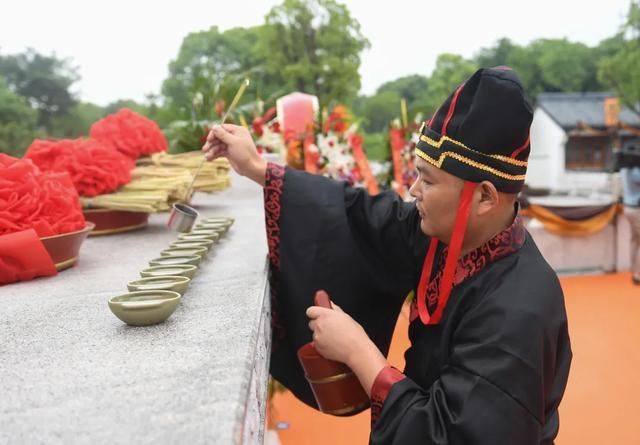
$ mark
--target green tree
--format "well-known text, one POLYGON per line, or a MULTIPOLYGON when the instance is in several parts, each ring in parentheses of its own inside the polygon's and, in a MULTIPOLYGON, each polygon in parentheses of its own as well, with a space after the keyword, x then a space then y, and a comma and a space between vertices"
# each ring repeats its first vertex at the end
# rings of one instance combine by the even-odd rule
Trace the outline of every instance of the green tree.
POLYGON ((383 84, 377 89, 377 93, 389 92, 393 92, 403 98, 409 103, 414 101, 425 94, 428 88, 429 82, 428 78, 425 76, 416 74, 414 75, 404 76, 392 81, 389 81, 383 84))
POLYGON ((629 42, 624 49, 612 56, 603 60, 599 66, 599 76, 603 83, 610 86, 619 96, 622 103, 630 109, 640 116, 640 80, 638 74, 640 71, 640 47, 637 42, 629 42))
POLYGON ((594 78, 597 71, 596 64, 591 55, 591 50, 585 45, 581 43, 570 42, 565 39, 542 39, 531 43, 530 49, 534 55, 537 55, 537 60, 541 74, 542 85, 545 91, 585 91, 589 89, 589 80, 594 78))
POLYGON ((6 153, 15 156, 21 156, 32 141, 36 135, 36 128, 37 114, 28 104, 25 98, 21 97, 10 91, 3 77, 0 76, 0 152, 6 153))
POLYGON ((69 109, 66 115, 53 117, 49 126, 48 136, 56 138, 72 138, 85 137, 89 134, 89 130, 92 124, 106 115, 104 108, 93 103, 79 102, 69 109))
POLYGON ((434 70, 428 80, 428 87, 425 93, 411 104, 409 108, 411 113, 421 112, 428 116, 434 113, 439 105, 450 95, 454 88, 464 81, 476 71, 478 67, 474 61, 468 60, 458 55, 446 53, 438 56, 434 70))
POLYGON ((476 55, 474 59, 479 67, 484 67, 509 66, 515 70, 522 82, 527 92, 533 97, 544 90, 543 81, 542 79, 543 75, 539 60, 540 55, 538 49, 533 47, 532 45, 522 46, 516 44, 507 38, 501 38, 493 46, 486 48, 482 48, 476 55))
POLYGON ((359 22, 352 17, 347 7, 333 0, 285 0, 282 4, 274 7, 267 15, 258 48, 265 61, 266 72, 274 79, 279 79, 291 89, 317 95, 323 105, 338 102, 350 103, 356 96, 361 86, 359 72, 361 51, 369 46, 369 42, 361 33, 359 22))
POLYGON ((147 116, 148 112, 148 107, 133 100, 129 99, 120 99, 110 103, 104 107, 103 112, 103 116, 114 113, 118 111, 123 108, 127 108, 137 113, 147 116))
POLYGON ((9 88, 17 94, 26 98, 31 107, 38 111, 38 125, 50 130, 50 121, 55 117, 64 116, 74 105, 76 101, 73 95, 70 91, 70 87, 79 79, 76 68, 71 66, 68 60, 59 59, 55 55, 47 56, 38 53, 32 49, 28 49, 26 52, 12 55, 0 56, 0 75, 4 76, 9 88))
POLYGON ((506 38, 499 39, 495 45, 480 50, 474 58, 477 64, 482 67, 490 67, 504 65, 512 67, 517 73, 530 96, 534 98, 543 91, 569 92, 576 91, 598 91, 605 88, 599 80, 597 74, 597 65, 599 60, 612 54, 620 48, 620 36, 615 36, 601 42, 598 46, 591 48, 581 43, 571 42, 566 39, 542 39, 536 40, 525 46, 518 45, 506 38))
POLYGON ((507 38, 502 38, 497 41, 495 45, 488 48, 482 48, 475 57, 475 61, 478 66, 487 68, 492 67, 507 65, 510 63, 510 57, 512 53, 518 46, 509 39, 507 38))
POLYGON ((593 59, 595 66, 595 70, 592 74, 592 77, 589 81, 589 87, 585 91, 601 91, 610 90, 613 88, 602 80, 600 76, 600 66, 602 61, 613 56, 624 48, 625 44, 625 40, 623 32, 619 32, 614 35, 601 41, 599 44, 591 49, 593 59))
POLYGON ((625 38, 623 32, 619 32, 613 36, 605 39, 600 42, 597 46, 593 48, 593 53, 594 57, 598 60, 608 57, 612 56, 624 48, 625 44, 625 38))
POLYGON ((243 77, 250 76, 252 83, 251 89, 245 93, 248 100, 264 85, 266 76, 263 69, 263 63, 255 48, 259 35, 259 27, 249 28, 236 28, 221 32, 215 26, 208 30, 189 34, 184 38, 177 57, 169 65, 169 75, 163 83, 162 90, 167 105, 176 119, 207 118, 212 120, 214 103, 220 99, 230 102, 243 77))
POLYGON ((630 6, 626 22, 623 27, 623 42, 618 50, 613 55, 603 58, 599 64, 598 75, 601 82, 614 90, 620 96, 621 103, 640 116, 640 74, 640 5, 634 1, 630 6))
POLYGON ((521 81, 526 91, 532 99, 538 96, 537 95, 545 90, 542 71, 538 62, 539 54, 530 46, 516 46, 511 50, 507 59, 507 65, 514 69, 521 81))
POLYGON ((387 127, 390 121, 400 115, 400 107, 401 97, 397 92, 391 91, 383 91, 365 99, 361 113, 364 118, 364 129, 368 132, 381 132, 387 127))
POLYGON ((390 145, 387 133, 365 133, 363 147, 369 160, 383 162, 391 160, 391 152, 390 145))

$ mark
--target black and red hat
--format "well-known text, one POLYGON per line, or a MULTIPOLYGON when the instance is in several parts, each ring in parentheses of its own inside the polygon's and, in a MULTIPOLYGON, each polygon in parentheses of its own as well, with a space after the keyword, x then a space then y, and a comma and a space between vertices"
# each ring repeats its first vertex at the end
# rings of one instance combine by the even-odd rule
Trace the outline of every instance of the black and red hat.
POLYGON ((419 142, 416 147, 416 154, 425 161, 464 180, 478 183, 487 180, 493 183, 500 192, 515 193, 520 191, 524 183, 530 146, 529 130, 533 116, 532 109, 528 102, 523 88, 515 73, 506 67, 480 69, 456 89, 439 108, 430 120, 422 126, 419 142))
POLYGON ((433 313, 427 311, 426 292, 431 276, 436 249, 440 241, 436 238, 432 238, 423 266, 417 294, 418 313, 423 324, 438 324, 441 319, 453 286, 453 278, 467 227, 473 194, 478 184, 483 181, 489 181, 502 193, 516 194, 523 188, 530 149, 529 135, 533 114, 520 81, 509 67, 481 68, 456 89, 438 109, 430 120, 423 124, 415 152, 417 156, 432 165, 464 180, 455 223, 449 243, 446 261, 441 275, 437 305, 433 313))

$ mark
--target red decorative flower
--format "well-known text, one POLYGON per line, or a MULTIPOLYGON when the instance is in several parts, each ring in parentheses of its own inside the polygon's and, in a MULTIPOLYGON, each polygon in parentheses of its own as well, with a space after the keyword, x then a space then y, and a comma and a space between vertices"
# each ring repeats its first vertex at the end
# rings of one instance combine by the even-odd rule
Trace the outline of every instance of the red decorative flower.
POLYGON ((363 142, 363 138, 361 135, 357 134, 353 133, 355 134, 352 134, 349 141, 352 146, 362 146, 363 142))
MULTIPOLYGON (((271 120, 275 116, 276 112, 276 107, 270 107, 267 111, 262 117, 258 116, 253 119, 252 124, 252 130, 255 136, 260 137, 264 134, 264 125, 271 120)), ((269 127, 271 131, 278 133, 279 131, 279 123, 275 122, 269 127)))
POLYGON ((205 126, 202 128, 203 132, 202 136, 200 138, 200 144, 203 145, 205 144, 211 128, 207 126, 205 126))
POLYGON ((126 108, 124 108, 115 113, 110 115, 93 124, 90 130, 90 136, 95 139, 112 146, 130 158, 135 159, 141 156, 157 152, 167 151, 168 147, 167 141, 158 125, 153 121, 126 108))
POLYGON ((66 233, 79 230, 85 227, 85 220, 82 212, 78 194, 68 174, 64 173, 43 172, 28 159, 19 159, 0 153, 0 235, 34 228, 40 237, 66 233))
POLYGON ((264 133, 263 126, 264 123, 261 118, 257 117, 253 119, 252 125, 253 134, 260 138, 264 133))
POLYGON ((215 114, 216 112, 217 116, 221 117, 225 114, 226 105, 224 100, 217 100, 214 106, 215 114))
POLYGON ((348 129, 348 125, 351 118, 348 111, 346 107, 342 105, 337 105, 332 111, 327 118, 323 127, 324 134, 328 134, 330 130, 341 135, 348 129))
POLYGON ((49 172, 68 173, 77 191, 80 195, 89 197, 112 192, 122 185, 131 181, 131 171, 134 166, 134 161, 111 147, 95 140, 87 139, 63 139, 61 140, 35 140, 27 150, 25 158, 31 160, 42 171, 49 172))

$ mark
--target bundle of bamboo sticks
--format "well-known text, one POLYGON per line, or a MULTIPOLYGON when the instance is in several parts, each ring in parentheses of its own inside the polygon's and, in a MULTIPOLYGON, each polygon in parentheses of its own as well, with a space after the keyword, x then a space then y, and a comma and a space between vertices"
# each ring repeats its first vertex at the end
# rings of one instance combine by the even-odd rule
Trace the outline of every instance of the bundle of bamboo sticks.
POLYGON ((157 212, 168 211, 174 202, 186 200, 185 194, 192 179, 192 173, 186 168, 170 168, 151 165, 136 167, 132 172, 132 181, 120 188, 114 193, 99 195, 92 198, 80 198, 84 208, 106 208, 114 210, 121 210, 153 213, 157 212))
POLYGON ((108 194, 98 195, 92 198, 80 197, 81 203, 84 209, 100 208, 123 211, 153 213, 169 210, 166 193, 158 192, 145 192, 144 194, 128 192, 119 192, 108 194))
MULTIPOLYGON (((191 197, 185 196, 202 157, 199 151, 174 155, 160 153, 138 160, 137 166, 132 172, 132 178, 131 182, 123 186, 113 193, 100 195, 91 198, 81 197, 81 201, 84 208, 105 208, 113 210, 119 210, 151 213, 168 211, 176 201, 189 201, 191 197)), ((226 159, 218 159, 211 162, 206 162, 202 167, 195 181, 193 190, 208 192, 222 191, 231 185, 229 174, 230 165, 226 159)))
MULTIPOLYGON (((198 191, 209 192, 214 192, 221 191, 229 187, 231 184, 229 173, 230 167, 228 160, 223 158, 219 158, 211 162, 205 162, 199 172, 194 185, 194 189, 198 191)), ((168 167, 175 167, 186 168, 193 174, 195 174, 202 159, 203 154, 197 151, 178 154, 157 153, 151 156, 150 160, 154 165, 168 167)))

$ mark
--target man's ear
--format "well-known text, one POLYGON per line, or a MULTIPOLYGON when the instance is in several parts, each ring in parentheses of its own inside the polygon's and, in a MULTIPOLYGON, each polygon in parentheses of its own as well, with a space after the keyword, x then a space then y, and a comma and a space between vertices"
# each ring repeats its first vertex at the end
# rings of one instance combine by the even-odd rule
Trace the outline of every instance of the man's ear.
POLYGON ((477 215, 483 215, 491 212, 499 206, 500 202, 500 195, 495 186, 491 182, 487 181, 482 181, 478 186, 476 190, 479 195, 478 205, 477 210, 477 215))

